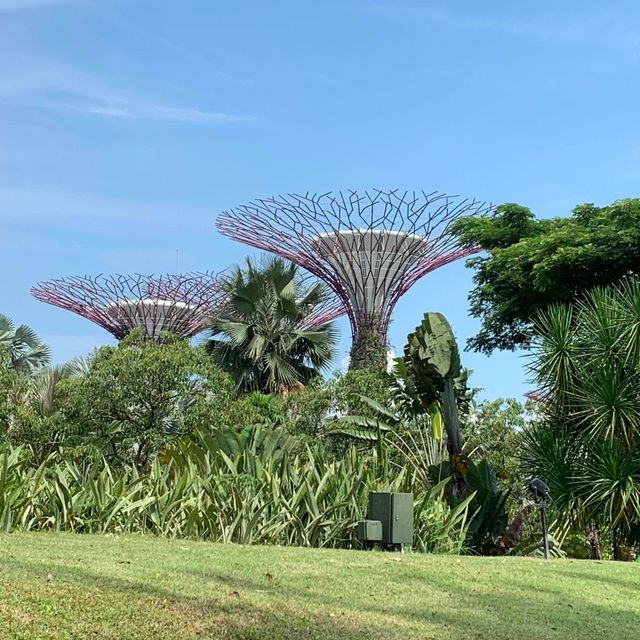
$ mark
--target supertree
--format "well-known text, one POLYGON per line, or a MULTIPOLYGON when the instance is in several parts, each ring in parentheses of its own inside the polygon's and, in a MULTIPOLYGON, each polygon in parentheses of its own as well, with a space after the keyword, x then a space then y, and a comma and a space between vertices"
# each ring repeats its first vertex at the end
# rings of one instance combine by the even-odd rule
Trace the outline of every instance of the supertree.
POLYGON ((203 330, 208 320, 219 313, 226 303, 225 295, 218 286, 215 275, 206 272, 182 275, 169 274, 160 276, 134 275, 120 275, 76 276, 42 282, 31 289, 32 294, 39 300, 74 312, 96 323, 108 331, 117 339, 123 339, 133 328, 142 327, 144 339, 159 341, 165 331, 181 337, 190 337, 203 330))
POLYGON ((217 219, 217 227, 224 234, 234 239, 292 260, 326 282, 343 302, 352 327, 351 368, 385 368, 388 348, 387 334, 392 312, 399 298, 420 278, 439 267, 478 251, 476 246, 463 246, 451 231, 451 224, 461 216, 486 212, 492 207, 482 202, 432 192, 384 191, 378 189, 359 193, 355 191, 303 195, 291 194, 256 200, 223 212, 217 219))

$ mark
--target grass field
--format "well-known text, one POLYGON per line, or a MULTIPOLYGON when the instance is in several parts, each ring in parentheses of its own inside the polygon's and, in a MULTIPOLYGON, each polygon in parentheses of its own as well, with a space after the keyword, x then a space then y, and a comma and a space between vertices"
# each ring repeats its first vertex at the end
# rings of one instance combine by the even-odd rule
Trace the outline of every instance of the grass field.
POLYGON ((316 639, 366 639, 385 638, 527 640, 564 639, 632 640, 640 638, 640 564, 592 563, 586 561, 482 558, 268 547, 247 547, 139 537, 109 537, 38 533, 0 535, 0 639, 66 638, 161 639, 187 638, 316 639))

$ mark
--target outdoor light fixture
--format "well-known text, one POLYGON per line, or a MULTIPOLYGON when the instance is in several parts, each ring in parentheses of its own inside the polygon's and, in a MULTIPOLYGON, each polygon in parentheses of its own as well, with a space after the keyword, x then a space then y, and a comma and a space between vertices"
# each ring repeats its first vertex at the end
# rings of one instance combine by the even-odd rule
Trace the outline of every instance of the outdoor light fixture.
POLYGON ((549 558, 549 547, 548 528, 546 514, 546 510, 550 502, 550 491, 548 486, 545 482, 538 478, 533 478, 529 483, 528 487, 530 492, 534 498, 536 505, 540 510, 543 541, 543 551, 545 560, 549 558))
POLYGON ((529 489, 535 498, 540 498, 545 499, 549 497, 549 487, 540 478, 535 478, 530 481, 529 485, 529 489))

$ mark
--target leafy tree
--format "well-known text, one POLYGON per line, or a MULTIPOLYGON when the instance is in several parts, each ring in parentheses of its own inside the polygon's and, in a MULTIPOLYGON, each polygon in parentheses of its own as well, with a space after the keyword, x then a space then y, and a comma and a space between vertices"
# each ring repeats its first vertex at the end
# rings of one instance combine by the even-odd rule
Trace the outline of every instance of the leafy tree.
POLYGON ((350 415, 361 415, 375 418, 376 412, 362 397, 369 398, 382 405, 388 405, 392 398, 392 378, 384 372, 361 369, 351 369, 345 373, 337 371, 331 379, 314 378, 301 392, 290 394, 285 400, 285 406, 293 430, 297 433, 317 438, 324 435, 328 423, 341 416, 350 415))
POLYGON ((462 427, 466 452, 470 459, 478 460, 485 459, 495 471, 498 484, 501 488, 513 491, 523 490, 520 467, 519 450, 521 434, 527 423, 525 410, 521 403, 512 398, 499 398, 493 401, 471 402, 469 412, 463 416, 462 427))
POLYGON ((12 419, 8 434, 13 444, 24 445, 30 449, 33 461, 38 464, 44 460, 48 454, 63 447, 67 449, 81 447, 81 454, 86 456, 87 450, 82 447, 85 441, 81 423, 74 420, 73 404, 74 392, 74 383, 79 381, 85 371, 83 360, 75 360, 66 364, 42 369, 29 378, 19 401, 13 404, 12 419))
POLYGON ((601 208, 588 204, 577 206, 570 217, 536 219, 530 210, 517 204, 502 204, 490 215, 463 218, 456 222, 454 229, 464 243, 480 245, 487 253, 469 260, 467 264, 475 270, 474 278, 475 286, 469 297, 471 314, 482 321, 481 330, 467 342, 471 349, 489 354, 496 349, 514 349, 528 346, 532 337, 532 321, 538 311, 546 309, 551 303, 569 303, 594 287, 617 282, 624 276, 640 273, 640 199, 626 199, 601 208))
POLYGON ((526 470, 541 476, 549 484, 556 510, 588 529, 595 556, 598 552, 600 531, 611 538, 614 558, 620 558, 622 544, 640 544, 640 379, 640 282, 636 279, 624 279, 619 285, 593 289, 583 300, 572 305, 553 306, 539 316, 535 326, 535 338, 531 369, 544 397, 542 419, 526 431, 523 443, 523 457, 526 470))
POLYGON ((192 432, 196 427, 215 428, 228 421, 234 408, 231 402, 233 385, 228 376, 215 367, 203 349, 192 347, 187 341, 167 338, 162 344, 143 340, 135 330, 115 347, 102 347, 93 357, 89 372, 78 389, 78 418, 92 430, 93 436, 106 455, 118 461, 131 461, 140 469, 145 469, 153 456, 178 436, 192 432))
POLYGON ((230 297, 227 310, 212 322, 210 339, 206 347, 218 364, 235 379, 240 394, 254 391, 283 393, 306 384, 330 365, 336 342, 336 332, 331 324, 307 324, 313 313, 331 294, 322 282, 305 287, 296 265, 274 257, 258 266, 248 258, 244 268, 236 267, 220 282, 230 297))
POLYGON ((30 375, 40 368, 48 364, 50 360, 50 351, 48 346, 41 342, 33 330, 25 325, 15 326, 7 316, 0 314, 0 346, 6 353, 11 367, 23 374, 30 375))

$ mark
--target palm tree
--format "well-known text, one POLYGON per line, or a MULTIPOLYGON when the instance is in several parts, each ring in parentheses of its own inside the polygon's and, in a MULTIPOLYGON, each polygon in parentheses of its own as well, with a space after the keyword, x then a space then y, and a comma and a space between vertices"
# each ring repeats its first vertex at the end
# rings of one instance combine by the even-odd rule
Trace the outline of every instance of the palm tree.
POLYGON ((41 342, 33 330, 25 325, 21 325, 16 328, 12 321, 5 315, 0 314, 0 346, 8 355, 10 366, 17 371, 30 376, 39 369, 47 365, 50 360, 50 350, 48 346, 41 342))
MULTIPOLYGON (((545 398, 541 422, 524 431, 523 454, 526 469, 544 478, 550 486, 556 507, 563 515, 570 514, 577 523, 588 529, 591 539, 596 531, 604 531, 611 538, 614 558, 620 557, 622 544, 640 544, 640 280, 628 279, 616 287, 594 289, 583 301, 569 306, 553 306, 541 315, 535 327, 536 335, 530 368, 545 398)), ((599 549, 599 539, 593 547, 599 549)))
POLYGON ((275 257, 256 265, 249 257, 243 267, 235 266, 228 276, 222 278, 220 284, 230 298, 225 312, 211 322, 211 336, 206 346, 218 364, 234 377, 239 393, 255 391, 283 394, 306 383, 327 368, 332 359, 337 338, 336 331, 331 323, 322 321, 316 323, 317 311, 331 301, 331 294, 324 284, 316 281, 311 284, 300 275, 297 265, 275 257))

